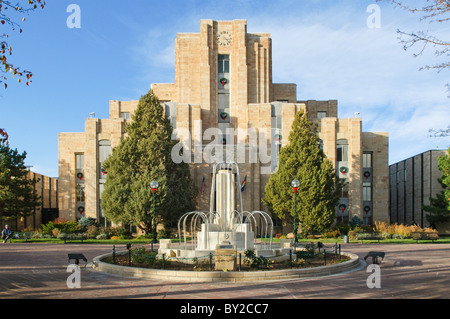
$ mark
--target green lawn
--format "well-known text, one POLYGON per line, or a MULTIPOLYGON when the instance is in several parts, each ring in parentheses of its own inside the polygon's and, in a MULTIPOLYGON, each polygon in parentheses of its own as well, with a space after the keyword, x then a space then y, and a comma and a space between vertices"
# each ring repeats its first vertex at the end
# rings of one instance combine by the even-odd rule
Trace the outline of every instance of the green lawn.
MULTIPOLYGON (((151 244, 151 239, 119 239, 115 240, 107 239, 102 240, 92 239, 87 239, 82 242, 86 244, 106 244, 117 245, 131 243, 132 245, 137 244, 151 244)), ((11 243, 51 243, 60 244, 65 242, 63 240, 55 238, 34 238, 29 240, 21 239, 13 239, 11 243)), ((299 239, 299 243, 321 242, 325 244, 333 244, 337 243, 340 244, 344 243, 344 238, 320 238, 318 239, 299 239)), ((412 239, 384 239, 379 242, 385 244, 416 244, 416 240, 412 239)), ((434 241, 435 244, 450 244, 450 236, 440 236, 439 239, 434 241)), ((378 240, 363 240, 363 244, 369 244, 378 243, 378 240)), ((66 244, 73 243, 81 243, 81 240, 66 240, 66 244)), ((428 243, 432 243, 432 240, 419 240, 419 244, 428 243)), ((281 239, 273 238, 272 243, 279 243, 281 239)), ((349 243, 361 243, 361 240, 350 240, 349 243)), ((172 243, 178 243, 179 239, 172 239, 172 243)), ((269 239, 265 238, 264 241, 268 242, 269 239)))
MULTIPOLYGON (((344 243, 344 238, 320 238, 318 239, 299 239, 299 243, 321 242, 325 244, 332 244, 336 243, 340 244, 344 243)), ((416 244, 416 240, 412 239, 384 239, 380 240, 380 244, 416 244)), ((439 239, 434 241, 434 243, 449 244, 450 242, 450 236, 440 236, 439 239)), ((369 244, 378 243, 378 240, 363 240, 363 244, 369 244)), ((432 240, 419 240, 418 244, 428 243, 432 243, 432 240)), ((350 243, 361 243, 361 240, 356 239, 348 241, 350 243)), ((272 242, 276 243, 280 242, 281 239, 273 238, 272 242)), ((268 241, 268 239, 263 239, 264 241, 268 241)))
MULTIPOLYGON (((108 244, 115 245, 126 244, 131 243, 132 245, 137 244, 151 244, 151 239, 119 239, 115 240, 107 239, 100 240, 94 239, 87 239, 83 240, 83 244, 103 244, 110 245, 108 244)), ((11 243, 51 243, 60 244, 65 242, 60 239, 54 238, 33 238, 28 240, 22 239, 13 239, 11 243)), ((66 244, 75 243, 81 243, 81 240, 66 240, 66 244)), ((179 239, 172 239, 172 242, 178 243, 179 239)))

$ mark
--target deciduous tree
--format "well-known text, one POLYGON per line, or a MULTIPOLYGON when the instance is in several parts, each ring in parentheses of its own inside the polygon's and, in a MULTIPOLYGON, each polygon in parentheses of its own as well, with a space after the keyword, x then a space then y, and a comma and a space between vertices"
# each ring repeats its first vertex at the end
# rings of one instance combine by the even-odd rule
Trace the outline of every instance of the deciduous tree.
MULTIPOLYGON (((3 29, 8 25, 12 31, 17 31, 22 33, 22 29, 18 21, 19 18, 23 22, 26 20, 25 16, 38 8, 45 8, 45 0, 33 0, 21 1, 27 3, 21 4, 18 0, 16 3, 8 0, 2 0, 0 3, 0 25, 3 29)), ((23 78, 28 86, 31 82, 32 72, 21 68, 18 66, 10 62, 8 56, 13 55, 13 48, 8 40, 9 36, 8 32, 4 31, 0 33, 0 72, 0 83, 3 83, 4 87, 7 88, 7 83, 9 73, 21 83, 23 78)))

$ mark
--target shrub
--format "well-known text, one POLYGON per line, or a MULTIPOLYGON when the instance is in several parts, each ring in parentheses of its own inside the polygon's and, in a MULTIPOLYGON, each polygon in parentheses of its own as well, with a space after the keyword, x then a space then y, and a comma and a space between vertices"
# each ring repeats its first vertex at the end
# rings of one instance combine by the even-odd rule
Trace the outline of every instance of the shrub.
POLYGON ((110 240, 119 240, 122 238, 118 236, 112 236, 111 235, 110 240))
POLYGON ((348 224, 338 224, 336 227, 336 228, 340 233, 340 234, 344 235, 348 235, 349 231, 351 231, 351 226, 348 224))
POLYGON ((76 232, 80 230, 78 222, 72 221, 66 221, 63 219, 59 218, 52 222, 51 221, 46 224, 41 225, 43 235, 44 234, 49 235, 53 235, 53 230, 58 228, 59 232, 56 232, 57 234, 62 232, 67 233, 71 233, 76 232))
POLYGON ((122 227, 118 228, 116 228, 116 236, 117 236, 121 239, 132 239, 132 234, 130 230, 122 227))
POLYGON ((100 231, 98 227, 94 225, 92 225, 87 227, 86 232, 87 238, 93 239, 97 237, 100 233, 100 231))
POLYGON ((52 235, 52 232, 55 227, 55 224, 51 221, 46 224, 42 224, 41 226, 42 232, 43 234, 52 235))
POLYGON ((421 228, 420 226, 414 225, 406 226, 408 225, 399 224, 395 223, 395 224, 388 225, 384 222, 374 222, 374 231, 382 234, 383 238, 390 239, 388 238, 399 239, 411 238, 411 232, 437 232, 436 230, 429 228, 421 228))
POLYGON ((106 233, 102 233, 98 235, 97 234, 96 239, 100 240, 107 239, 108 239, 108 235, 106 233))
POLYGON ((355 240, 357 235, 357 232, 354 230, 352 230, 348 232, 349 240, 355 240))
POLYGON ((52 228, 52 233, 53 237, 58 238, 58 237, 61 233, 61 232, 58 228, 54 228, 53 230, 52 228))
POLYGON ((323 238, 336 238, 340 236, 341 235, 340 231, 336 229, 337 230, 327 232, 323 234, 322 235, 323 238))
POLYGON ((350 226, 354 228, 354 227, 358 227, 362 225, 363 225, 363 221, 357 216, 353 216, 353 217, 349 223, 350 226))
POLYGON ((86 217, 82 216, 78 221, 78 223, 82 229, 86 229, 90 226, 93 226, 95 223, 95 219, 90 217, 86 217))
POLYGON ((261 266, 263 266, 267 268, 269 265, 269 259, 266 258, 262 256, 256 256, 255 250, 251 249, 248 249, 245 253, 245 258, 244 262, 249 265, 250 265, 251 268, 258 268, 261 266))
POLYGON ((154 252, 148 251, 143 247, 138 247, 140 248, 135 248, 131 250, 131 259, 133 263, 144 263, 152 265, 157 261, 156 254, 158 253, 154 252))
POLYGON ((80 226, 79 226, 78 222, 74 221, 66 221, 68 222, 58 223, 60 224, 55 224, 55 228, 58 228, 61 232, 72 233, 76 232, 80 230, 80 226))

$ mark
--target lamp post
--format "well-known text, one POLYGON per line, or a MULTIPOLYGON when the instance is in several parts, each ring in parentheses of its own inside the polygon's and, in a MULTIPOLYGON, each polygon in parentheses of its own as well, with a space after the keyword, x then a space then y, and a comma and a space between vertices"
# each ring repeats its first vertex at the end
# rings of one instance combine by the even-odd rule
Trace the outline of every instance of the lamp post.
POLYGON ((152 190, 153 196, 153 220, 152 225, 153 231, 152 250, 153 252, 153 243, 154 243, 158 242, 156 240, 156 191, 159 186, 158 182, 156 181, 151 181, 150 185, 152 190))
POLYGON ((294 192, 294 221, 293 225, 294 229, 293 228, 294 236, 294 245, 295 247, 298 241, 297 234, 298 230, 297 219, 297 211, 296 207, 297 197, 297 191, 300 184, 300 182, 296 179, 294 179, 291 183, 292 188, 293 186, 294 192))

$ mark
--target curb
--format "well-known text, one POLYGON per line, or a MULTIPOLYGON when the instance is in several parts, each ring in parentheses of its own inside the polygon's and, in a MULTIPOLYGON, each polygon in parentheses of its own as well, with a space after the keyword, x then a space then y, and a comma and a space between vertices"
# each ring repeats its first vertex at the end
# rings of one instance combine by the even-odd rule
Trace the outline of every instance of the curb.
POLYGON ((167 270, 143 268, 116 265, 103 262, 100 260, 113 254, 111 253, 106 254, 95 257, 92 262, 92 268, 96 271, 103 272, 128 277, 132 277, 173 281, 192 282, 241 282, 270 281, 292 279, 302 279, 342 274, 361 269, 361 262, 356 254, 341 252, 352 259, 341 263, 328 266, 323 266, 311 268, 276 270, 264 271, 242 272, 200 271, 189 271, 167 270))

